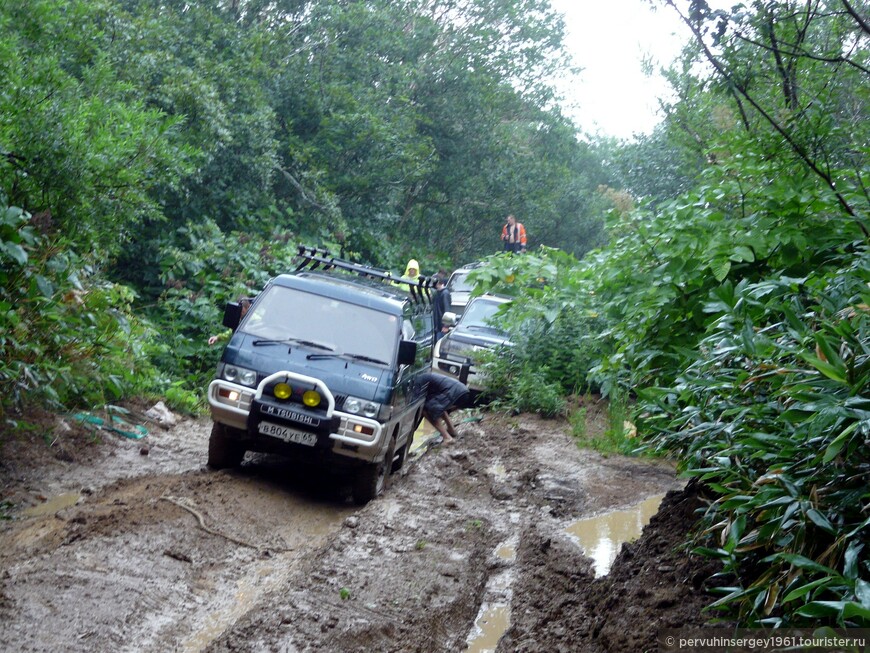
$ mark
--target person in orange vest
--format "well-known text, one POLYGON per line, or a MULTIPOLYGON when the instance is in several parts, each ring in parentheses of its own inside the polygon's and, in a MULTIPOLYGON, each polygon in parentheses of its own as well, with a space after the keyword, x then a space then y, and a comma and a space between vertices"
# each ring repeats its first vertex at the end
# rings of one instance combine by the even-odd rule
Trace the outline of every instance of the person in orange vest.
POLYGON ((523 224, 518 222, 514 215, 508 215, 501 236, 504 246, 504 250, 510 252, 526 252, 527 237, 525 228, 523 224))

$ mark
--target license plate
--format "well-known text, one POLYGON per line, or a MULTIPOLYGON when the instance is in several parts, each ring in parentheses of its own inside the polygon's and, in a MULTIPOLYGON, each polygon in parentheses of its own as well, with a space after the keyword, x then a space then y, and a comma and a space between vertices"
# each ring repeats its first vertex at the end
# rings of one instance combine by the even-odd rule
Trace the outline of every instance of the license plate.
POLYGON ((320 419, 281 408, 278 408, 267 404, 261 406, 261 413, 301 423, 309 426, 316 427, 320 425, 320 419))
POLYGON ((290 442, 308 446, 315 446, 318 436, 314 433, 299 431, 283 426, 267 422, 260 422, 258 426, 259 432, 262 434, 277 438, 289 443, 290 442))

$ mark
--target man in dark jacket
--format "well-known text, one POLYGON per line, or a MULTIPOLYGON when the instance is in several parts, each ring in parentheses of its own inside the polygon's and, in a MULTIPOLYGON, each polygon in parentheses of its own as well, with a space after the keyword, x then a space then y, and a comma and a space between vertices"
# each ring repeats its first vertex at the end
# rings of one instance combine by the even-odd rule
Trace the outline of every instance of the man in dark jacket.
POLYGON ((435 426, 443 439, 444 444, 451 444, 457 435, 455 428, 449 417, 449 412, 457 408, 465 407, 469 403, 470 393, 467 387, 459 381, 444 375, 430 372, 420 376, 421 383, 427 383, 426 399, 424 405, 424 417, 435 426))
POLYGON ((436 276, 436 290, 433 302, 433 312, 435 333, 436 341, 445 335, 447 331, 443 323, 443 315, 451 307, 451 297, 449 291, 446 287, 446 281, 444 275, 440 273, 436 276))

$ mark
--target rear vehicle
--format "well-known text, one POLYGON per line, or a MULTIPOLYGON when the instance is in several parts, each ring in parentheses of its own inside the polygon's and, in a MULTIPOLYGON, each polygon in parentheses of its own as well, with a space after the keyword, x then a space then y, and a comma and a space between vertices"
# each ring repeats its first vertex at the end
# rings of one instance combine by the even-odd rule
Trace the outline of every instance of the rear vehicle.
POLYGON ((208 463, 214 469, 239 465, 247 451, 276 453, 351 476, 354 500, 361 504, 375 498, 386 488, 390 474, 402 468, 420 420, 426 390, 419 377, 431 367, 433 333, 430 289, 434 285, 431 279, 398 280, 387 272, 334 258, 328 252, 299 246, 299 267, 293 272, 272 278, 242 318, 239 304, 228 304, 223 324, 235 330, 222 355, 215 378, 208 387, 208 399, 214 424, 209 443, 208 463))
POLYGON ((450 276, 447 282, 446 287, 450 294, 451 300, 450 312, 454 313, 457 317, 462 315, 469 300, 471 293, 474 289, 474 285, 469 283, 467 279, 469 273, 476 268, 480 267, 481 263, 472 263, 455 270, 450 276))
MULTIPOLYGON (((482 375, 478 370, 479 354, 483 350, 512 345, 508 334, 493 325, 492 319, 503 304, 510 302, 509 298, 492 295, 482 295, 471 300, 454 328, 436 343, 433 360, 433 370, 458 379, 467 385, 474 393, 478 393, 484 389, 482 375)), ((445 323, 454 320, 453 316, 445 313, 445 323)))

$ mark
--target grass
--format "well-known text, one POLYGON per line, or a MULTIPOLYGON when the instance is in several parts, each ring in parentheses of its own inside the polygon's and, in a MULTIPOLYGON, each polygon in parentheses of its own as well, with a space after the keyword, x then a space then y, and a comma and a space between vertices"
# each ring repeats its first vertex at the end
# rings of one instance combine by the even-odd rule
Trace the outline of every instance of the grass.
POLYGON ((8 521, 13 519, 12 512, 15 507, 12 501, 4 500, 0 502, 0 521, 8 521))
POLYGON ((604 455, 617 454, 631 454, 637 446, 635 439, 636 432, 628 417, 627 403, 624 398, 614 397, 610 401, 596 400, 588 396, 582 398, 580 407, 568 411, 568 420, 571 427, 570 433, 578 447, 591 449, 604 455))

